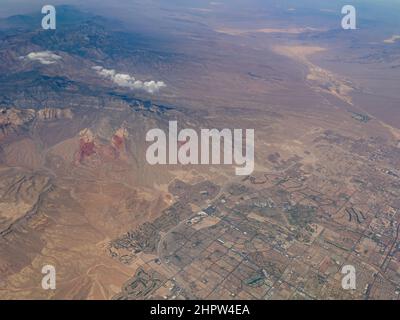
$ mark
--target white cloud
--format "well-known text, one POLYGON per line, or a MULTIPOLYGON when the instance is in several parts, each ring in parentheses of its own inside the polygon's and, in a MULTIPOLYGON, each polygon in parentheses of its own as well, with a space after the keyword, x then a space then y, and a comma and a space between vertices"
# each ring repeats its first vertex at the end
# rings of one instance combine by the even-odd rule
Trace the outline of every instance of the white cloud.
POLYGON ((49 51, 44 51, 40 52, 31 52, 26 56, 22 58, 27 59, 33 61, 38 61, 41 63, 46 65, 53 64, 62 59, 62 57, 55 54, 49 51))
POLYGON ((152 80, 143 82, 145 81, 136 80, 135 77, 128 74, 117 73, 114 69, 106 69, 100 66, 91 67, 101 76, 107 78, 111 80, 115 83, 120 86, 125 87, 132 89, 137 89, 144 90, 149 93, 152 94, 159 91, 162 88, 167 86, 163 81, 156 81, 152 80))

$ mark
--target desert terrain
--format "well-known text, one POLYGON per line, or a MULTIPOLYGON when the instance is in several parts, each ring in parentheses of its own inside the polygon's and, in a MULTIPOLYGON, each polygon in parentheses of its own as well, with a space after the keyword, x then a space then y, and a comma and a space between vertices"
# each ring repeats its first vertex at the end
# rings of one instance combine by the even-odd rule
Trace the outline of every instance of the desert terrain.
POLYGON ((182 4, 144 4, 138 1, 93 9, 90 2, 81 6, 75 4, 57 5, 58 29, 49 32, 40 28, 40 10, 2 17, 0 24, 0 299, 400 299, 400 135, 399 84, 400 48, 398 23, 390 14, 383 24, 379 11, 375 23, 372 8, 365 9, 369 17, 361 18, 359 30, 344 31, 340 27, 340 6, 318 1, 314 8, 292 2, 266 1, 268 5, 252 0, 246 5, 238 1, 192 1, 182 4), (236 176, 232 165, 150 165, 146 160, 146 132, 154 127, 167 130, 169 121, 178 121, 179 128, 250 128, 255 130, 255 171, 247 176, 236 176), (57 290, 45 290, 41 287, 42 267, 51 264, 57 269, 57 290), (357 287, 353 290, 343 290, 341 269, 352 264, 357 269, 357 287), (130 17, 140 3, 143 7, 136 20, 130 17))

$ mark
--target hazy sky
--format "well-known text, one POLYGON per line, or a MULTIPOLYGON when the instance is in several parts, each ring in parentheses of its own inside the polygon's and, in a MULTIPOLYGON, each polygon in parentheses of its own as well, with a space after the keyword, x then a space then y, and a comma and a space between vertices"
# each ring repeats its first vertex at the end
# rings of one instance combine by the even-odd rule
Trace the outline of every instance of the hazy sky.
POLYGON ((288 8, 295 8, 302 12, 310 12, 310 14, 318 14, 323 11, 327 16, 331 12, 336 15, 342 6, 350 3, 354 5, 359 12, 360 18, 378 22, 379 23, 389 23, 400 27, 400 0, 292 0, 197 0, 0 0, 0 17, 4 17, 16 14, 22 14, 35 11, 40 12, 42 6, 46 4, 51 4, 55 5, 64 4, 68 4, 77 5, 87 9, 95 11, 100 14, 121 16, 125 19, 133 19, 139 15, 150 15, 156 18, 166 9, 169 10, 189 8, 207 8, 212 9, 221 4, 222 13, 225 8, 239 13, 244 12, 258 12, 258 10, 270 10, 273 8, 280 8, 284 10, 288 8))

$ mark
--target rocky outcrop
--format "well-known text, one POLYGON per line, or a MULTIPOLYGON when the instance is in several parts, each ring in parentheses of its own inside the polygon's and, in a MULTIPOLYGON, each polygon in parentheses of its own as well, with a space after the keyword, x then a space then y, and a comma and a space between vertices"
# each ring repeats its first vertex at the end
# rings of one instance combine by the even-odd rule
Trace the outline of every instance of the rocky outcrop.
POLYGON ((96 159, 100 161, 108 161, 121 160, 126 161, 128 157, 126 147, 126 143, 128 136, 128 132, 125 128, 121 127, 115 131, 111 138, 109 143, 104 143, 104 140, 100 139, 88 128, 83 129, 79 134, 79 150, 75 154, 74 158, 76 164, 82 163, 86 159, 91 158, 91 156, 96 155, 96 159))
POLYGON ((4 108, 0 107, 0 141, 6 138, 13 133, 18 134, 22 128, 29 124, 35 117, 35 111, 30 109, 19 110, 14 108, 4 108))
POLYGON ((86 128, 79 133, 79 149, 75 157, 77 163, 81 163, 84 159, 96 153, 95 147, 96 148, 94 139, 95 139, 94 135, 90 129, 86 128))
POLYGON ((19 109, 12 107, 0 107, 0 141, 3 140, 12 134, 18 134, 29 127, 29 125, 33 120, 37 119, 42 121, 62 119, 73 119, 73 114, 70 109, 48 108, 41 109, 37 111, 30 109, 19 109))
POLYGON ((73 114, 71 110, 69 109, 49 108, 45 108, 38 111, 37 112, 37 117, 41 120, 46 120, 65 119, 71 119, 73 118, 73 114))
POLYGON ((124 151, 125 149, 125 141, 128 136, 128 131, 124 128, 119 128, 115 133, 112 138, 111 140, 111 144, 116 150, 120 151, 124 151))

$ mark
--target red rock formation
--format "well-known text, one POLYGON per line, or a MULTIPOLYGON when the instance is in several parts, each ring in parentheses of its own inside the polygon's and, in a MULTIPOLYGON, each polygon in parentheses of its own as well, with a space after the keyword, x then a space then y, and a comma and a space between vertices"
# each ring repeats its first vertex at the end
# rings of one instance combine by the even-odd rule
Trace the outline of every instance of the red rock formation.
POLYGON ((79 149, 76 155, 76 161, 80 163, 81 163, 85 160, 84 159, 89 157, 96 153, 96 146, 94 140, 94 136, 90 129, 85 129, 80 132, 79 145, 79 149))
POLYGON ((124 128, 119 128, 115 133, 112 138, 111 141, 111 145, 116 149, 120 151, 124 151, 125 149, 125 141, 128 136, 128 133, 126 129, 124 128))
POLYGON ((127 160, 126 145, 126 139, 128 135, 127 130, 123 128, 119 128, 111 138, 110 144, 103 144, 98 141, 95 142, 95 138, 93 134, 89 129, 85 129, 80 132, 79 137, 79 149, 75 155, 76 163, 82 163, 86 159, 96 154, 98 156, 98 160, 102 161, 127 160))
POLYGON ((112 138, 112 144, 115 148, 119 150, 123 148, 124 146, 124 138, 117 135, 114 135, 112 138))
POLYGON ((128 137, 128 133, 126 129, 124 128, 119 128, 115 133, 111 139, 111 145, 114 150, 115 150, 116 156, 118 158, 125 160, 126 158, 126 138, 128 137))

